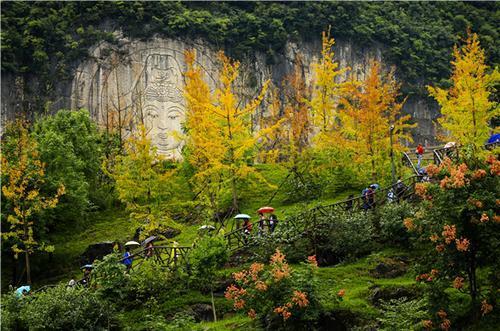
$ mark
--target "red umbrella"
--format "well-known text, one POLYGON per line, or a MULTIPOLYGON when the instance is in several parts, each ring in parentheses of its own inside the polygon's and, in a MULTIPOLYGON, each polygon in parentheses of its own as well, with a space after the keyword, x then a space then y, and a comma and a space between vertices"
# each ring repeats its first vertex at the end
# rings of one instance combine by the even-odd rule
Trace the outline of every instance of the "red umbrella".
POLYGON ((274 212, 274 208, 267 206, 265 207, 263 207, 259 208, 257 212, 260 213, 270 213, 274 212))

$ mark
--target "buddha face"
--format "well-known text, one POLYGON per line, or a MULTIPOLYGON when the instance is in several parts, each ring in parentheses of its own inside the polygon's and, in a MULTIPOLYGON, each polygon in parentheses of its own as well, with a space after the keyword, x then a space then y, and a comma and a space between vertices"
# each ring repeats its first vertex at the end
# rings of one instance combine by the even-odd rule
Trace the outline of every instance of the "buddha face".
POLYGON ((146 120, 147 126, 150 130, 149 134, 153 143, 157 146, 159 153, 171 156, 175 156, 175 152, 180 152, 181 142, 179 138, 182 129, 181 124, 184 112, 179 106, 167 104, 163 105, 154 104, 150 104, 145 107, 146 120))
POLYGON ((181 124, 184 118, 184 98, 181 89, 182 84, 180 67, 174 58, 168 55, 163 55, 157 54, 149 56, 146 62, 145 74, 144 78, 145 82, 144 97, 144 112, 146 116, 146 126, 150 130, 149 134, 153 142, 157 147, 160 153, 171 157, 175 157, 179 156, 181 144, 179 137, 182 129, 181 124))

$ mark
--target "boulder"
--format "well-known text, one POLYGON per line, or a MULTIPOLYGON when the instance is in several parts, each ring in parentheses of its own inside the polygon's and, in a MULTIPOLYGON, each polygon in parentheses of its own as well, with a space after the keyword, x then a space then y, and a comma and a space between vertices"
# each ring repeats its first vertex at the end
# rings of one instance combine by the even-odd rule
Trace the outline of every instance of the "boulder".
POLYGON ((213 321, 213 315, 212 306, 208 304, 204 304, 198 303, 200 304, 195 304, 190 307, 193 312, 196 322, 207 321, 213 321))
POLYGON ((101 259, 105 256, 113 252, 113 248, 115 243, 110 241, 101 242, 89 245, 82 255, 81 254, 80 261, 81 265, 88 264, 92 264, 95 259, 101 259))
POLYGON ((377 285, 370 287, 370 293, 368 298, 371 303, 376 306, 379 306, 381 301, 387 301, 393 299, 399 299, 405 297, 411 300, 420 296, 422 291, 421 289, 414 285, 405 287, 397 286, 381 287, 377 285))
POLYGON ((371 275, 377 278, 393 278, 398 277, 403 275, 407 272, 408 266, 405 262, 401 260, 388 259, 383 262, 379 263, 372 271, 371 269, 371 275))

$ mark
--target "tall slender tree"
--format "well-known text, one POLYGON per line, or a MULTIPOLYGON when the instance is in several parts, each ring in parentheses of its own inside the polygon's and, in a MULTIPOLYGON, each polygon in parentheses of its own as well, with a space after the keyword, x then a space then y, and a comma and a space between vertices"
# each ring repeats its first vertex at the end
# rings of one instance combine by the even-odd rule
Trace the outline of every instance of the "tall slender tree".
POLYGON ((489 136, 490 130, 489 126, 491 119, 500 115, 500 109, 497 102, 492 101, 491 94, 500 78, 499 72, 497 68, 488 73, 490 69, 485 63, 485 56, 484 51, 480 46, 477 34, 469 32, 465 44, 461 47, 455 46, 453 53, 454 59, 451 63, 453 67, 453 73, 451 77, 451 87, 447 90, 435 87, 428 86, 429 94, 434 97, 441 107, 441 116, 438 121, 444 129, 448 131, 450 136, 444 139, 453 139, 461 144, 469 147, 478 152, 489 136))
POLYGON ((345 93, 346 83, 341 81, 342 77, 350 68, 339 69, 339 64, 335 61, 333 47, 336 41, 330 35, 330 31, 322 33, 322 46, 321 57, 317 62, 313 63, 313 69, 314 75, 312 97, 310 103, 313 122, 315 126, 319 131, 316 137, 318 142, 332 141, 332 137, 338 128, 338 110, 337 110, 342 93, 345 93))
POLYGON ((1 157, 2 171, 2 192, 4 200, 2 202, 3 212, 7 214, 7 221, 10 229, 2 231, 2 237, 13 242, 11 248, 16 259, 20 253, 24 254, 26 271, 26 282, 31 285, 31 271, 30 256, 36 251, 53 251, 54 247, 38 242, 37 223, 37 216, 42 210, 53 208, 57 205, 60 196, 64 194, 64 185, 60 185, 55 195, 50 197, 44 195, 42 190, 45 180, 45 164, 41 162, 36 142, 29 134, 26 122, 18 120, 7 127, 5 139, 2 139, 2 153, 1 157))
POLYGON ((255 149, 259 140, 266 131, 262 130, 252 133, 251 115, 255 113, 266 93, 268 82, 266 82, 259 94, 255 99, 245 102, 238 97, 235 82, 239 74, 239 62, 231 60, 220 51, 218 58, 221 66, 215 91, 211 94, 203 79, 201 71, 195 63, 193 53, 187 53, 186 60, 187 65, 185 94, 188 100, 186 127, 188 133, 187 142, 189 153, 188 157, 197 168, 197 175, 212 185, 229 187, 231 192, 233 210, 238 210, 238 184, 250 176, 259 176, 254 168, 248 165, 255 155, 255 149), (202 134, 207 134, 211 139, 200 139, 202 134), (199 166, 205 162, 207 166, 199 166), (206 169, 209 164, 210 169, 206 169), (203 116, 204 120, 200 120, 203 116))
POLYGON ((365 80, 359 84, 352 85, 348 95, 342 99, 343 110, 339 113, 341 132, 339 144, 350 151, 361 177, 366 178, 366 174, 371 174, 371 179, 375 180, 385 176, 390 168, 389 164, 391 147, 390 140, 390 126, 394 126, 393 134, 394 142, 393 149, 396 151, 405 149, 402 144, 403 139, 410 140, 411 138, 405 130, 415 126, 408 123, 411 115, 402 115, 401 110, 404 102, 398 102, 399 86, 395 80, 393 71, 386 74, 382 74, 380 62, 372 61, 370 70, 365 80))
POLYGON ((112 164, 108 164, 110 160, 105 161, 102 169, 116 181, 115 188, 118 193, 118 197, 122 202, 126 204, 126 208, 131 212, 131 217, 143 222, 144 229, 146 234, 152 233, 161 226, 161 204, 166 201, 170 200, 173 192, 173 182, 171 179, 172 171, 166 170, 162 166, 162 157, 157 152, 156 148, 147 136, 147 132, 144 126, 140 126, 138 131, 130 136, 125 142, 123 153, 117 156, 112 160, 112 164))

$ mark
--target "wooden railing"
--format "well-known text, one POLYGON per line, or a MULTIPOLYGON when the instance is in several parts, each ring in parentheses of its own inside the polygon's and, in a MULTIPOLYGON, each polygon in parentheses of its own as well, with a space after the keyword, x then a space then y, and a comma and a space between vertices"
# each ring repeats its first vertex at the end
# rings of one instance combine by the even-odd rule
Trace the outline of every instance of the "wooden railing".
MULTIPOLYGON (((376 190, 373 195, 373 199, 366 199, 366 197, 359 196, 327 205, 320 205, 304 211, 287 218, 279 223, 278 227, 286 224, 287 229, 293 229, 285 234, 288 238, 299 235, 309 235, 314 232, 317 227, 322 226, 325 218, 336 213, 350 211, 363 210, 368 211, 384 204, 389 200, 388 194, 391 189, 394 190, 393 202, 397 201, 406 200, 412 196, 415 190, 415 184, 420 180, 418 176, 411 176, 402 181, 404 185, 405 189, 396 194, 395 186, 390 186, 376 190)), ((158 245, 151 248, 143 248, 127 257, 140 262, 133 265, 133 269, 138 268, 144 261, 148 260, 173 270, 183 267, 189 272, 190 266, 189 254, 193 246, 158 245)), ((235 251, 254 244, 254 238, 258 236, 257 221, 252 223, 253 232, 245 235, 244 228, 240 228, 230 232, 224 236, 227 241, 228 250, 235 251)), ((86 286, 87 287, 92 277, 88 276, 77 281, 76 284, 86 286)), ((47 285, 35 291, 38 292, 55 285, 47 285)), ((128 258, 121 258, 119 263, 123 263, 128 258)))
MULTIPOLYGON (((307 232, 314 229, 318 224, 318 219, 342 211, 371 210, 388 202, 389 198, 389 191, 392 190, 394 194, 393 201, 398 201, 405 200, 414 195, 415 189, 415 185, 421 178, 417 176, 411 176, 402 181, 405 188, 396 195, 396 185, 392 185, 387 187, 376 190, 373 195, 373 199, 367 199, 367 197, 359 196, 328 205, 321 205, 307 210, 287 218, 279 223, 281 227, 285 223, 287 227, 294 229, 295 235, 307 232)), ((225 235, 229 249, 234 250, 240 249, 252 243, 252 238, 258 235, 257 227, 258 221, 252 222, 252 233, 245 232, 245 228, 239 228, 225 235)))

